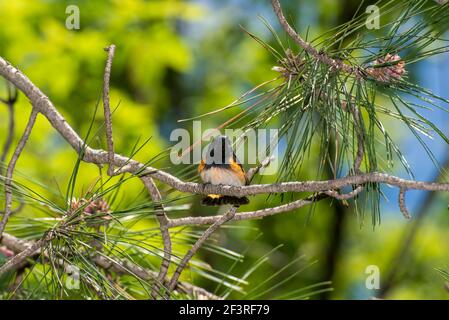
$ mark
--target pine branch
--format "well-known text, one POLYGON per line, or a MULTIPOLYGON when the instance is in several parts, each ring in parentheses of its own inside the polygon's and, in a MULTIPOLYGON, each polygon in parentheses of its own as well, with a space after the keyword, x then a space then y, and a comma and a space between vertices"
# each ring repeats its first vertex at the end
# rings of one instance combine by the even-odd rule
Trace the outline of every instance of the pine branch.
MULTIPOLYGON (((384 173, 374 172, 355 175, 333 180, 317 181, 285 182, 281 183, 243 186, 242 187, 207 185, 190 182, 184 182, 169 173, 159 170, 118 154, 114 154, 114 162, 117 167, 127 166, 121 172, 128 172, 137 175, 148 175, 173 188, 183 192, 199 194, 208 194, 212 193, 233 196, 241 196, 272 193, 301 192, 323 192, 331 190, 337 190, 352 185, 362 185, 368 183, 383 183, 398 187, 410 189, 433 191, 449 191, 449 184, 408 180, 384 173)), ((47 118, 51 124, 69 143, 77 152, 84 142, 59 113, 48 98, 18 70, 0 57, 0 74, 15 85, 26 94, 37 110, 47 118)), ((106 151, 93 149, 86 145, 82 161, 100 164, 108 164, 108 155, 106 151)))
MULTIPOLYGON (((100 268, 120 274, 127 274, 136 276, 143 280, 150 281, 158 279, 158 273, 151 271, 145 269, 124 259, 115 259, 102 255, 97 255, 92 259, 100 268)), ((25 241, 6 233, 4 233, 0 243, 17 254, 14 256, 21 261, 24 260, 23 256, 28 255, 28 253, 32 251, 31 256, 39 253, 39 249, 44 246, 40 241, 25 241), (18 255, 22 253, 22 257, 18 255)), ((199 287, 193 285, 187 282, 180 282, 175 289, 179 291, 200 299, 217 300, 221 299, 220 297, 209 292, 199 287)), ((11 270, 20 265, 16 260, 7 270, 11 270)), ((5 271, 1 271, 0 274, 1 274, 5 271)))
MULTIPOLYGON (((114 154, 114 164, 119 167, 127 166, 121 171, 141 175, 147 175, 180 191, 204 195, 212 193, 231 196, 241 196, 271 193, 302 192, 316 192, 339 189, 352 184, 379 183, 384 183, 399 187, 404 187, 411 189, 433 191, 449 191, 449 183, 436 183, 403 179, 389 174, 376 172, 355 175, 333 180, 317 181, 287 182, 271 184, 252 185, 239 187, 229 186, 207 185, 191 182, 185 182, 166 172, 143 164, 137 161, 118 154, 114 154)), ((30 100, 38 111, 46 117, 50 123, 75 150, 79 151, 81 146, 86 145, 82 160, 89 163, 108 164, 108 154, 105 150, 93 149, 87 146, 84 142, 56 109, 48 98, 24 75, 17 69, 11 66, 7 61, 0 57, 0 74, 22 91, 30 100)))
POLYGON ((160 228, 164 246, 164 255, 159 272, 157 279, 154 284, 151 294, 155 300, 159 291, 167 275, 168 271, 171 261, 172 248, 170 235, 169 230, 169 220, 165 213, 164 208, 162 204, 162 198, 160 193, 152 178, 146 176, 142 176, 141 179, 147 189, 153 200, 155 204, 156 212, 156 217, 159 223, 160 228))
MULTIPOLYGON (((208 185, 184 181, 166 172, 141 163, 133 159, 114 153, 112 138, 112 124, 110 120, 109 95, 109 81, 113 50, 110 49, 105 74, 104 100, 108 147, 108 151, 93 149, 87 145, 65 120, 46 96, 23 74, 0 56, 0 74, 14 85, 26 95, 33 105, 33 112, 41 112, 59 133, 81 156, 82 161, 99 165, 108 164, 110 174, 115 166, 121 168, 119 173, 130 173, 142 179, 156 204, 162 200, 153 180, 157 180, 179 191, 196 194, 217 194, 240 197, 244 196, 270 193, 307 192, 322 194, 339 199, 347 199, 355 196, 362 191, 364 186, 371 183, 383 183, 395 186, 405 191, 410 189, 449 192, 449 183, 437 183, 407 180, 384 173, 376 172, 371 172, 363 174, 358 172, 364 154, 362 135, 359 139, 359 146, 354 168, 356 174, 342 178, 322 181, 298 181, 253 185, 239 187, 208 185), (345 187, 354 185, 358 186, 353 192, 343 195, 338 192, 345 187)), ((169 243, 170 238, 168 228, 182 225, 205 224, 211 224, 194 245, 182 259, 168 285, 169 291, 173 290, 176 286, 180 275, 191 259, 208 238, 223 224, 232 220, 256 219, 261 217, 288 211, 310 204, 318 199, 312 198, 292 202, 278 207, 243 213, 236 215, 237 210, 235 206, 224 215, 215 217, 194 217, 171 220, 163 214, 163 207, 160 208, 158 218, 164 242, 164 257, 158 277, 158 283, 161 283, 166 274, 170 260, 171 250, 169 243)), ((299 44, 320 63, 324 63, 334 69, 358 73, 356 69, 321 53, 300 38, 288 24, 280 9, 279 1, 273 0, 273 5, 280 21, 286 30, 295 40, 299 44)), ((29 250, 19 256, 22 260, 33 253, 29 250)), ((361 115, 353 112, 354 122, 356 124, 361 115)), ((405 206, 403 198, 399 200, 401 209, 405 206)))
POLYGON ((303 40, 297 33, 290 25, 287 21, 282 11, 281 6, 278 0, 271 0, 273 8, 277 16, 280 23, 289 36, 309 54, 322 63, 327 65, 331 67, 335 70, 341 70, 345 72, 350 74, 354 74, 358 78, 362 76, 358 68, 349 65, 340 60, 336 60, 330 57, 324 53, 320 52, 309 43, 303 40))

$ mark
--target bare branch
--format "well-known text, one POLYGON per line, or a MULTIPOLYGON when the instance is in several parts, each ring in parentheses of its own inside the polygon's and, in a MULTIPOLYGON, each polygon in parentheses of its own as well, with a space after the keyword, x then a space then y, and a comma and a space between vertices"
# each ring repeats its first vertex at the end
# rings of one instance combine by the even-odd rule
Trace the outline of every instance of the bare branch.
MULTIPOLYGON (((13 252, 13 256, 24 251, 33 245, 35 243, 32 241, 25 241, 17 238, 7 233, 3 233, 0 243, 2 245, 9 250, 13 252)), ((9 271, 13 269, 19 271, 29 265, 29 261, 25 259, 20 262, 14 264, 9 270, 9 271)), ((37 250, 27 258, 32 258, 41 252, 37 250)))
POLYGON ((403 179, 395 176, 384 173, 374 172, 350 176, 331 180, 309 181, 298 181, 267 184, 255 184, 246 186, 208 185, 191 182, 184 182, 173 176, 160 170, 155 169, 152 172, 149 166, 145 168, 140 167, 142 172, 146 172, 153 177, 180 191, 197 194, 217 194, 240 197, 244 196, 270 193, 307 192, 322 192, 330 190, 337 190, 348 186, 357 185, 362 185, 368 183, 382 183, 398 187, 404 187, 408 189, 432 191, 449 191, 449 183, 440 183, 419 181, 403 179))
MULTIPOLYGON (((24 207, 26 205, 22 202, 20 202, 18 206, 16 207, 18 208, 12 209, 11 208, 10 215, 10 216, 21 211, 24 207)), ((4 211, 0 211, 0 214, 4 214, 6 212, 4 211)))
MULTIPOLYGON (((230 221, 237 221, 259 219, 270 216, 295 210, 301 208, 305 206, 321 200, 328 197, 324 194, 317 194, 307 198, 294 201, 280 206, 253 211, 243 212, 235 215, 230 221)), ((194 225, 209 225, 214 223, 223 218, 223 215, 213 215, 215 216, 192 217, 186 217, 174 219, 170 219, 169 224, 169 228, 173 228, 181 226, 194 225)))
POLYGON ((255 175, 262 169, 268 167, 272 160, 273 162, 274 158, 273 156, 268 156, 258 165, 255 167, 248 170, 246 174, 247 180, 249 182, 251 182, 255 175))
POLYGON ((411 219, 411 216, 406 207, 405 200, 405 194, 407 190, 406 188, 401 187, 399 193, 399 204, 400 210, 406 219, 411 219))
POLYGON ((12 199, 12 178, 14 169, 18 159, 30 135, 36 119, 38 111, 33 108, 31 112, 30 117, 24 132, 9 163, 7 170, 5 184, 5 208, 3 217, 0 223, 0 239, 8 220, 11 213, 12 199))
POLYGON ((323 193, 338 200, 347 200, 353 198, 363 191, 365 189, 364 186, 359 186, 350 192, 345 194, 341 194, 336 191, 332 190, 324 191, 323 193))
POLYGON ((109 95, 111 70, 115 51, 115 45, 112 44, 104 50, 107 51, 108 55, 104 73, 103 96, 104 116, 106 128, 106 134, 108 150, 108 158, 109 162, 108 173, 110 176, 114 175, 114 149, 112 133, 112 124, 110 106, 110 99, 109 95))

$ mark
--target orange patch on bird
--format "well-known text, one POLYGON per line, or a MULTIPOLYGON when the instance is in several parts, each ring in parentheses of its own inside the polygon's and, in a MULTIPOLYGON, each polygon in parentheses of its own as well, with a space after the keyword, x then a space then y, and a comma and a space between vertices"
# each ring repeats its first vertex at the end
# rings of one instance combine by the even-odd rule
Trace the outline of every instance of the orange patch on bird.
POLYGON ((231 158, 229 163, 230 165, 231 170, 234 172, 242 183, 242 184, 246 185, 247 183, 247 178, 244 170, 240 164, 235 161, 231 158))
POLYGON ((204 170, 205 164, 204 160, 201 160, 201 161, 198 167, 198 173, 200 173, 204 170))

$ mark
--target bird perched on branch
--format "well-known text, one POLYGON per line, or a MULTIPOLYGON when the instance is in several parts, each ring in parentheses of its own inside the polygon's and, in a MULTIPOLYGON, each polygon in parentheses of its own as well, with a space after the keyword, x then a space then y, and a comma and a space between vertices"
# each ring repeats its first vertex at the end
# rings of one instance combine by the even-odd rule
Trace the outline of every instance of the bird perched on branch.
MULTIPOLYGON (((247 176, 241 164, 238 160, 234 152, 230 139, 227 136, 221 135, 215 138, 210 144, 206 154, 206 159, 201 161, 198 170, 200 176, 204 183, 208 184, 219 185, 243 186, 248 184, 247 176)), ((204 205, 212 206, 229 204, 236 205, 241 205, 249 203, 248 198, 244 197, 227 196, 214 194, 209 194, 203 198, 202 203, 204 205)))

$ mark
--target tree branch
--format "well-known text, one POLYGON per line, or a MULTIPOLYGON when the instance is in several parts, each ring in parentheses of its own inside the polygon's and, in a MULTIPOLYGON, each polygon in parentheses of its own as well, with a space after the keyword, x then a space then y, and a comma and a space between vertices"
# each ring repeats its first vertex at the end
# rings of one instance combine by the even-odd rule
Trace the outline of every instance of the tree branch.
POLYGON ((12 199, 12 178, 14 169, 18 159, 30 135, 36 119, 38 112, 33 108, 30 115, 29 120, 26 127, 24 132, 19 142, 9 163, 7 170, 5 184, 5 208, 3 217, 0 223, 0 239, 8 220, 11 213, 12 199))
MULTIPOLYGON (((260 219, 265 217, 287 212, 295 210, 311 204, 328 197, 323 194, 318 194, 307 198, 294 201, 280 206, 253 211, 243 212, 237 214, 229 221, 240 221, 245 220, 260 219)), ((215 216, 191 217, 187 217, 174 219, 170 219, 169 224, 169 228, 173 228, 182 226, 193 225, 209 225, 214 223, 220 220, 224 215, 213 215, 215 216)))
MULTIPOLYGON (((398 282, 398 276, 401 269, 407 266, 407 263, 413 248, 413 243, 423 223, 424 218, 432 212, 431 208, 437 198, 437 194, 433 192, 427 193, 423 200, 420 201, 412 222, 407 227, 398 246, 392 256, 386 264, 389 268, 386 273, 383 283, 378 294, 378 298, 385 298, 398 282)), ((445 169, 449 168, 449 152, 447 152, 441 168, 445 169)), ((441 170, 432 178, 436 181, 439 181, 444 175, 445 170, 441 170)))
POLYGON ((406 209, 405 198, 406 188, 401 187, 399 193, 399 204, 400 210, 406 219, 410 219, 411 217, 411 216, 407 208, 406 209))
POLYGON ((344 194, 341 194, 336 191, 333 190, 325 191, 323 193, 338 200, 347 200, 353 198, 363 191, 365 189, 364 186, 359 185, 359 186, 352 191, 348 193, 344 194))
POLYGON ((115 51, 115 45, 112 44, 104 50, 109 54, 107 60, 104 73, 103 96, 104 116, 106 128, 106 134, 108 150, 108 158, 109 162, 108 173, 109 177, 114 175, 114 149, 112 133, 112 126, 110 106, 110 99, 109 95, 111 70, 115 51))
POLYGON ((268 167, 272 160, 273 162, 274 158, 273 156, 268 156, 258 165, 257 166, 252 168, 247 171, 246 175, 248 183, 250 183, 254 177, 255 175, 259 173, 261 169, 268 167))

